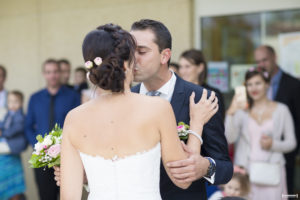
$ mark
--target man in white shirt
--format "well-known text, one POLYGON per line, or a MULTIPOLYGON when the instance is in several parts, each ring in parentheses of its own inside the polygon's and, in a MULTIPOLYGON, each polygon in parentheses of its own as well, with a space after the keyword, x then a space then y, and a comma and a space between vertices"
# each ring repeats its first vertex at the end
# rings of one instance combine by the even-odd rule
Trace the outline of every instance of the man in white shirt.
MULTIPOLYGON (((192 84, 183 80, 168 69, 171 53, 171 48, 172 40, 171 35, 167 28, 160 22, 153 20, 145 19, 134 23, 131 28, 131 33, 135 38, 137 42, 136 61, 136 66, 134 70, 134 77, 136 82, 143 82, 132 88, 132 92, 153 96, 159 96, 171 102, 176 118, 177 122, 183 121, 188 124, 189 120, 189 97, 194 90, 196 94, 196 101, 199 100, 202 94, 203 88, 197 85, 192 84)), ((163 167, 161 167, 160 192, 163 199, 168 200, 187 199, 191 200, 202 199, 206 199, 205 180, 212 184, 224 184, 230 180, 232 176, 233 167, 228 154, 227 142, 224 135, 224 128, 221 114, 218 112, 204 127, 203 136, 202 155, 200 155, 189 152, 189 158, 185 160, 169 163, 168 162, 172 176, 181 181, 194 181, 192 185, 186 190, 181 190, 172 183, 168 177, 163 167)))

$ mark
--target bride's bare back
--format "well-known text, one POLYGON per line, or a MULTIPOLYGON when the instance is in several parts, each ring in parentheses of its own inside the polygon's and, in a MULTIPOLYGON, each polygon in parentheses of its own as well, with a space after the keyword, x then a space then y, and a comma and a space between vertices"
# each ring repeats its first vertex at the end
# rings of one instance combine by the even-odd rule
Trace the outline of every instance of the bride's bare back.
POLYGON ((125 93, 127 94, 110 95, 100 96, 100 97, 78 107, 71 112, 68 117, 71 123, 68 125, 72 132, 70 132, 70 140, 76 149, 86 154, 93 155, 97 155, 107 159, 113 158, 114 156, 123 157, 139 152, 150 149, 156 145, 160 140, 159 124, 160 112, 158 109, 161 105, 163 100, 131 93, 125 93))

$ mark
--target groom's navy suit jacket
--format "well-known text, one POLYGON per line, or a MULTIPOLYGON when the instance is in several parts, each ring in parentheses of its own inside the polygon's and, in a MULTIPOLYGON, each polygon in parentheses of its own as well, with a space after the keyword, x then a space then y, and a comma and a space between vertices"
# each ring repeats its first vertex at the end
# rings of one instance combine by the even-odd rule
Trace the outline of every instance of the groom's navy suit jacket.
MULTIPOLYGON (((202 138, 204 142, 201 148, 201 155, 213 158, 216 162, 215 185, 227 183, 232 177, 233 171, 233 166, 228 154, 228 148, 226 139, 224 135, 224 124, 219 110, 204 127, 202 138)), ((200 180, 194 181, 188 189, 184 190, 175 186, 169 178, 162 164, 161 167, 160 190, 163 200, 181 200, 185 199, 190 200, 202 200, 207 199, 206 194, 205 183, 206 179, 202 178, 200 180)), ((174 111, 177 123, 182 121, 188 124, 190 120, 189 115, 189 98, 193 91, 195 91, 195 101, 198 102, 201 96, 203 91, 202 87, 183 80, 177 76, 175 87, 171 101, 171 104, 174 111)), ((131 89, 132 92, 139 93, 140 89, 140 84, 131 89)))

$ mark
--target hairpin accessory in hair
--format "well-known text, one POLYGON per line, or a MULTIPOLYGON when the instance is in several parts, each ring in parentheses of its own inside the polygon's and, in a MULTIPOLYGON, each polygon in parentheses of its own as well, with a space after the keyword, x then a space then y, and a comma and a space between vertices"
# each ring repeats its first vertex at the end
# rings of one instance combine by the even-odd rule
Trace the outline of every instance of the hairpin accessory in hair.
POLYGON ((98 66, 100 66, 102 62, 102 58, 101 57, 97 57, 94 59, 94 63, 98 66))
POLYGON ((85 66, 87 69, 91 69, 93 67, 93 63, 91 61, 87 61, 86 63, 85 61, 85 66))
POLYGON ((252 67, 248 69, 249 72, 253 72, 255 69, 255 67, 252 67))
POLYGON ((264 72, 263 74, 265 78, 268 78, 269 76, 268 72, 264 72))

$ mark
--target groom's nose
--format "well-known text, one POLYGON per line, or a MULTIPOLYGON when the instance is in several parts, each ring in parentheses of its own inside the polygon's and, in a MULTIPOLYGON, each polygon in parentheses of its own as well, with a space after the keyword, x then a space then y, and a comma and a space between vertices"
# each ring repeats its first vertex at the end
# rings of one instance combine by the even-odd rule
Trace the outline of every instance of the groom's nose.
POLYGON ((136 63, 137 65, 140 61, 140 57, 138 52, 136 50, 135 55, 136 63))

